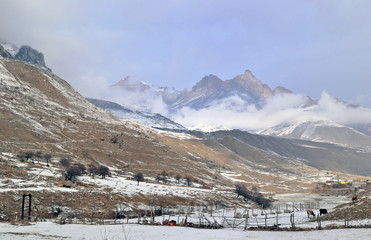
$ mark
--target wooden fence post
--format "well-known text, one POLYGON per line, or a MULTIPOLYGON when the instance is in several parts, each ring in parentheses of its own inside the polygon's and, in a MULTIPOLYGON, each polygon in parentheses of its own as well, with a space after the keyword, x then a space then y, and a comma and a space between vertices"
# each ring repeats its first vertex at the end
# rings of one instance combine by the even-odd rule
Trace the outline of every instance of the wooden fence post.
POLYGON ((265 214, 265 227, 267 227, 267 214, 265 214))
POLYGON ((164 211, 162 206, 161 211, 163 219, 162 222, 164 222, 164 211))
POLYGON ((233 217, 233 221, 232 228, 235 228, 235 224, 236 216, 237 207, 235 207, 234 216, 233 217))
POLYGON ((293 230, 295 227, 295 222, 294 218, 294 214, 293 212, 290 216, 290 220, 293 230))
POLYGON ((278 227, 279 226, 278 223, 278 212, 276 212, 276 226, 278 227))
POLYGON ((317 214, 317 217, 318 229, 321 229, 321 222, 319 214, 317 214))

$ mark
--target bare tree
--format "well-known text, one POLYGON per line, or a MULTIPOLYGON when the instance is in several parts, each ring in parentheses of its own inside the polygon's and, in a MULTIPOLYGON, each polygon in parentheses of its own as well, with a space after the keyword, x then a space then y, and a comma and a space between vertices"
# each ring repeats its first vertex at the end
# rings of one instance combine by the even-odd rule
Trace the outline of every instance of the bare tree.
POLYGON ((48 167, 49 167, 49 163, 52 157, 51 154, 46 154, 42 157, 44 158, 46 162, 48 167))
POLYGON ((31 151, 28 151, 24 153, 24 156, 26 159, 27 160, 31 159, 34 155, 35 154, 31 151))
POLYGON ((60 164, 65 168, 69 167, 71 164, 71 159, 69 158, 61 158, 60 160, 60 164))
POLYGON ((74 181, 77 176, 81 176, 81 169, 80 171, 79 167, 75 166, 71 166, 67 167, 65 172, 62 173, 65 179, 65 180, 70 181, 74 181))
POLYGON ((181 175, 177 174, 175 178, 176 178, 178 185, 182 177, 181 175))
POLYGON ((168 173, 165 171, 160 172, 162 173, 157 174, 156 179, 157 182, 161 181, 166 184, 168 179, 168 173))
POLYGON ((134 178, 135 178, 138 184, 138 186, 140 181, 144 181, 144 177, 142 173, 138 173, 136 174, 135 174, 134 178))
POLYGON ((243 197, 245 201, 250 200, 255 202, 260 205, 264 208, 266 208, 270 206, 272 201, 270 199, 266 198, 260 193, 257 190, 257 188, 254 188, 253 191, 247 189, 246 186, 245 186, 241 184, 236 184, 235 187, 235 193, 237 193, 237 199, 240 195, 241 196, 243 197))
POLYGON ((22 162, 24 162, 25 158, 25 154, 23 153, 19 153, 18 155, 17 153, 17 158, 22 162))
POLYGON ((96 173, 97 175, 98 168, 93 164, 88 164, 88 170, 89 174, 93 176, 93 179, 96 173))
POLYGON ((97 174, 101 176, 102 179, 106 178, 105 177, 110 175, 111 174, 109 168, 105 166, 101 165, 100 165, 97 170, 97 174))
POLYGON ((163 179, 161 174, 157 174, 156 179, 157 182, 163 181, 161 180, 163 179))
POLYGON ((239 196, 243 196, 244 198, 248 195, 248 191, 246 187, 244 185, 240 184, 236 184, 235 187, 235 193, 237 194, 237 198, 239 198, 239 196))
POLYGON ((81 174, 85 174, 86 173, 86 169, 85 165, 84 165, 81 163, 74 163, 73 166, 79 169, 81 173, 81 174))
POLYGON ((166 185, 168 177, 168 173, 165 171, 163 171, 161 172, 163 184, 164 182, 166 185))
POLYGON ((41 161, 40 160, 43 156, 42 152, 39 150, 40 151, 36 151, 34 154, 34 156, 37 160, 41 161))
POLYGON ((192 184, 192 178, 190 176, 186 176, 185 178, 187 185, 187 186, 191 186, 192 184))

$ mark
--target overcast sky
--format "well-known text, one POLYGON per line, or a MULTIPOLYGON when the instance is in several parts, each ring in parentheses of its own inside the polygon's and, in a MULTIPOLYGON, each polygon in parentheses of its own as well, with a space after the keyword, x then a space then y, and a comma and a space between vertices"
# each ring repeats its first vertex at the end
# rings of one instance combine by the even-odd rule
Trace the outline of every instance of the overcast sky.
POLYGON ((230 79, 249 68, 257 78, 271 87, 283 86, 295 92, 317 98, 325 91, 330 95, 349 102, 371 107, 371 1, 367 0, 291 0, 223 0, 146 0, 117 1, 75 0, 52 1, 48 0, 0 0, 0 39, 18 45, 29 45, 44 53, 47 65, 58 75, 65 79, 83 95, 92 97, 99 96, 99 88, 112 84, 129 75, 136 79, 156 85, 173 87, 179 90, 189 89, 205 75, 214 74, 224 80, 230 79))

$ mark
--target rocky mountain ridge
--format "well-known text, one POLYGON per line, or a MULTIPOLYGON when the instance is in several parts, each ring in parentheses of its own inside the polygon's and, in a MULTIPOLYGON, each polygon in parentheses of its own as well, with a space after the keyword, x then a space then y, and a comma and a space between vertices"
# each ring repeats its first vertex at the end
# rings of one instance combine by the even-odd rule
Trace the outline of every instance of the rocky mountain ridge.
MULTIPOLYGON (((187 128, 208 131, 227 129, 236 129, 227 125, 229 121, 233 122, 237 118, 256 115, 277 115, 277 111, 281 111, 283 115, 288 115, 284 112, 296 115, 297 120, 280 116, 276 117, 286 119, 271 126, 265 127, 258 127, 252 126, 244 127, 242 123, 237 129, 246 130, 268 135, 333 143, 351 147, 371 148, 371 137, 369 123, 371 119, 371 109, 360 110, 361 107, 346 103, 338 99, 325 95, 325 100, 320 103, 319 100, 315 100, 308 96, 299 95, 281 86, 272 89, 254 76, 251 71, 247 70, 242 74, 238 75, 232 79, 224 81, 212 74, 205 77, 195 84, 191 90, 178 91, 165 87, 161 88, 141 82, 130 81, 128 86, 128 79, 112 86, 116 90, 130 91, 134 89, 144 95, 153 95, 161 97, 168 110, 167 118, 176 119, 187 128), (339 117, 333 117, 324 111, 332 112, 330 103, 339 109, 349 110, 353 114, 359 108, 358 112, 369 113, 369 115, 363 114, 364 122, 357 120, 356 125, 351 122, 341 123, 337 122, 339 117), (215 119, 208 119, 204 123, 202 119, 195 119, 194 115, 213 115, 217 116, 220 111, 220 116, 215 118, 225 119, 223 123, 219 121, 214 123, 215 119), (194 119, 200 123, 189 123, 188 118, 194 119), (301 115, 305 116, 306 120, 302 119, 301 115), (227 119, 229 114, 232 119, 227 119)), ((259 119, 259 121, 269 121, 266 119, 259 119)), ((276 122, 272 118, 270 122, 276 122)))
MULTIPOLYGON (((159 87, 140 81, 133 80, 127 77, 112 85, 112 89, 119 89, 130 92, 139 92, 144 93, 149 91, 153 92, 162 97, 163 101, 168 105, 170 111, 175 111, 180 109, 183 107, 189 107, 197 110, 209 107, 216 101, 234 96, 238 96, 245 100, 247 105, 263 106, 265 100, 275 95, 282 94, 293 94, 293 92, 281 86, 279 86, 272 90, 268 85, 264 84, 252 74, 251 70, 247 70, 242 74, 238 75, 232 79, 222 81, 219 77, 212 74, 206 76, 194 85, 190 91, 188 90, 178 91, 172 88, 166 87, 159 87)), ((308 105, 316 102, 308 96, 308 105)))
POLYGON ((30 63, 35 64, 44 68, 48 70, 48 72, 52 70, 46 66, 43 53, 40 52, 27 45, 24 45, 19 48, 13 45, 8 43, 0 42, 0 56, 4 58, 6 58, 13 59, 30 63))

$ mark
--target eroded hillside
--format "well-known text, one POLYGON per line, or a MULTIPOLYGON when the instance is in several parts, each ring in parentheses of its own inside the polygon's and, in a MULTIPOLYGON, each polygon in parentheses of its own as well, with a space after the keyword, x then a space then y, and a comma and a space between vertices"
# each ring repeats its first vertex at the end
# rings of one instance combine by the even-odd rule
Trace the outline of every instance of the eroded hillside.
POLYGON ((268 196, 278 192, 310 192, 318 181, 327 173, 310 166, 293 156, 286 156, 260 148, 239 140, 235 136, 179 133, 157 130, 133 122, 118 119, 88 102, 65 81, 50 72, 33 65, 9 59, 0 59, 0 150, 1 176, 0 189, 2 214, 8 216, 19 213, 22 194, 32 194, 41 218, 51 213, 51 207, 56 205, 85 214, 93 209, 99 209, 107 214, 111 214, 114 207, 120 204, 139 209, 144 206, 205 205, 232 205, 245 203, 234 194, 234 183, 242 183, 250 187, 255 187, 268 196), (71 164, 78 163, 87 166, 91 165, 108 167, 112 175, 101 179, 97 176, 89 175, 87 171, 72 181, 66 181, 64 176, 66 169, 59 163, 62 158, 71 159, 71 164), (27 152, 40 153, 41 156, 22 159, 19 155, 27 152), (144 182, 135 181, 134 176, 140 172, 144 177, 144 182), (49 154, 52 158, 47 162, 41 157, 49 154), (160 173, 164 173, 161 182, 158 177, 160 173))

